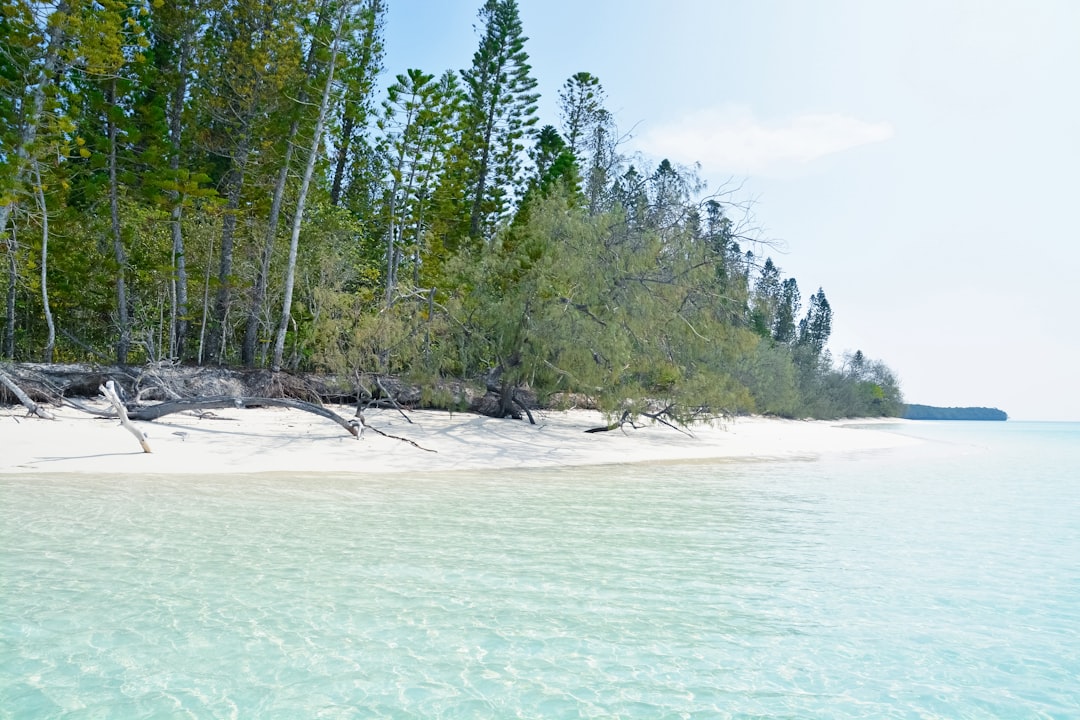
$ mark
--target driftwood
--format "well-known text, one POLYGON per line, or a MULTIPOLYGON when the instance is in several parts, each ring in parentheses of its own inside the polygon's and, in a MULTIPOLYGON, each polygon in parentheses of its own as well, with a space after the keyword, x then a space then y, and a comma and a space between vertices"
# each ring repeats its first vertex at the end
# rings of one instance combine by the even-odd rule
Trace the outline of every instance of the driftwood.
MULTIPOLYGON (((640 415, 653 421, 658 422, 670 428, 694 438, 693 433, 688 429, 686 422, 676 419, 673 411, 676 405, 668 404, 667 406, 657 410, 641 410, 640 415)), ((638 425, 633 422, 633 413, 629 410, 625 410, 618 420, 607 425, 588 429, 583 432, 588 433, 596 433, 610 431, 622 428, 626 424, 630 424, 633 428, 638 429, 638 425)), ((690 421, 691 423, 704 413, 705 408, 699 408, 693 415, 690 421)))
POLYGON ((669 404, 663 409, 653 412, 642 411, 642 415, 678 431, 691 437, 694 437, 692 433, 687 430, 672 423, 665 419, 664 416, 672 417, 673 404, 669 404))
POLYGON ((55 416, 50 412, 34 401, 13 381, 7 373, 0 369, 0 384, 4 385, 19 401, 22 405, 26 407, 29 413, 48 420, 55 420, 55 416))
POLYGON ((166 415, 184 411, 229 408, 238 408, 268 406, 286 407, 312 413, 333 421, 340 425, 355 437, 359 438, 361 423, 354 420, 346 419, 326 408, 299 400, 280 398, 218 396, 167 401, 154 405, 139 407, 129 411, 129 416, 135 419, 151 421, 166 415))
POLYGON ((111 419, 116 418, 116 413, 110 409, 98 409, 66 397, 61 399, 63 404, 85 413, 99 417, 111 419))
MULTIPOLYGON (((493 417, 505 417, 499 393, 486 392, 482 381, 438 378, 428 383, 415 383, 393 375, 363 374, 374 392, 368 392, 355 376, 328 374, 273 373, 269 370, 181 365, 169 362, 159 362, 148 367, 83 364, 14 363, 4 366, 6 372, 30 398, 40 403, 57 401, 61 398, 93 398, 99 396, 98 387, 111 378, 129 398, 141 401, 170 401, 182 398, 250 397, 295 399, 315 403, 357 403, 366 408, 379 407, 397 410, 436 409, 470 412, 493 417)), ((517 387, 510 402, 514 418, 524 418, 540 406, 528 388, 517 387)))
POLYGON ((137 428, 130 422, 127 411, 117 392, 115 382, 110 380, 99 388, 101 392, 111 404, 119 417, 122 426, 135 436, 139 442, 144 453, 152 453, 151 449, 147 441, 145 434, 137 428))
MULTIPOLYGON (((366 420, 362 412, 358 410, 355 417, 358 419, 362 429, 369 429, 382 436, 391 439, 395 439, 409 444, 421 450, 428 452, 437 453, 437 451, 432 449, 426 448, 409 439, 402 437, 388 434, 379 429, 367 424, 366 420)), ((410 424, 413 421, 409 420, 410 424)))
MULTIPOLYGON (((374 376, 376 384, 380 390, 392 405, 410 425, 412 421, 404 411, 401 406, 391 393, 387 390, 378 376, 374 376)), ((360 416, 362 420, 362 414, 360 416)))
POLYGON ((622 428, 622 426, 628 423, 636 429, 637 427, 633 422, 631 412, 627 410, 624 411, 619 420, 604 426, 591 428, 584 431, 586 433, 595 433, 611 431, 622 428))

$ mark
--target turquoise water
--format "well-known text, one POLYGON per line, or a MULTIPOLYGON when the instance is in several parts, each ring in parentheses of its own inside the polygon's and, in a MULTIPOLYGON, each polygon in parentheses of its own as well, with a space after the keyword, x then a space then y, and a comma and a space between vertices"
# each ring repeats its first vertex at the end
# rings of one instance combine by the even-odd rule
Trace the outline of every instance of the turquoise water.
POLYGON ((805 718, 1080 718, 1080 424, 906 424, 899 431, 929 439, 917 448, 800 462, 661 465, 389 478, 276 477, 180 478, 0 477, 0 718, 805 718))

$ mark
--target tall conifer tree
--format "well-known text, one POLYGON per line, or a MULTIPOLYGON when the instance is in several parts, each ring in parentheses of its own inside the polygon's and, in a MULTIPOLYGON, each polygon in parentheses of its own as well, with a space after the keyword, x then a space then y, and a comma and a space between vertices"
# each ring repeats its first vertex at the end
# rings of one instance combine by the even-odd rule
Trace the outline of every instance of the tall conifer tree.
POLYGON ((598 78, 587 72, 579 72, 566 80, 559 92, 559 113, 566 142, 572 152, 581 159, 587 149, 593 128, 602 122, 605 116, 604 103, 605 94, 598 78))
POLYGON ((386 0, 366 0, 356 13, 355 26, 356 42, 348 42, 342 53, 349 58, 349 63, 340 72, 344 93, 339 108, 336 132, 331 140, 335 147, 330 195, 330 203, 337 206, 340 202, 349 161, 355 153, 353 145, 358 135, 364 132, 370 116, 374 114, 372 100, 375 81, 382 68, 383 48, 382 30, 386 8, 386 0))
POLYGON ((815 360, 822 354, 831 334, 832 310, 823 290, 819 288, 818 292, 811 296, 807 315, 800 321, 797 344, 809 350, 815 360))
POLYGON ((516 0, 488 0, 479 12, 482 36, 470 69, 461 71, 467 99, 463 120, 463 145, 470 159, 467 197, 469 202, 468 236, 475 242, 489 238, 498 220, 504 217, 521 188, 526 141, 536 123, 537 81, 532 77, 516 0))

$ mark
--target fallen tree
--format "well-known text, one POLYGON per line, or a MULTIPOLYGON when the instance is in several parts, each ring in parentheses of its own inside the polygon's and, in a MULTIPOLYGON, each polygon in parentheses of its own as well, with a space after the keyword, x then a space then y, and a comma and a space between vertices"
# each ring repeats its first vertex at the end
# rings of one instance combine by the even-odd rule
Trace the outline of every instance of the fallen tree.
MULTIPOLYGON (((497 384, 488 389, 483 382, 441 378, 426 382, 413 382, 401 377, 364 372, 353 377, 331 374, 278 372, 262 369, 187 366, 163 362, 140 367, 85 364, 16 363, 7 368, 8 373, 29 398, 39 403, 69 401, 73 398, 96 398, 99 394, 98 388, 111 379, 115 381, 119 393, 141 407, 143 402, 231 398, 289 399, 315 404, 326 403, 356 404, 365 408, 392 408, 403 412, 416 409, 442 409, 474 413, 491 417, 506 417, 504 399, 497 384)), ((509 416, 517 419, 530 416, 539 406, 534 395, 525 388, 515 387, 509 401, 514 411, 509 416)), ((0 403, 6 400, 0 386, 0 403)))
POLYGON ((411 424, 400 399, 414 401, 420 398, 420 392, 395 378, 372 376, 378 395, 363 388, 342 399, 338 378, 309 377, 292 374, 210 368, 187 368, 165 364, 151 365, 141 368, 82 365, 24 364, 13 366, 20 383, 0 368, 0 402, 5 401, 4 390, 24 405, 32 414, 48 419, 56 418, 19 386, 23 382, 35 396, 99 417, 119 419, 122 426, 134 435, 145 453, 151 452, 146 435, 132 424, 132 420, 149 422, 176 413, 231 408, 283 407, 310 413, 334 421, 357 439, 368 429, 386 438, 402 441, 426 452, 436 452, 407 438, 389 434, 367 423, 363 414, 364 407, 394 407, 411 424), (354 417, 348 419, 321 405, 322 395, 357 403, 354 417), (244 390, 252 387, 274 393, 279 396, 244 393, 182 396, 180 391, 222 388, 244 390), (103 409, 79 402, 68 395, 79 397, 104 397, 112 407, 103 409), (287 393, 305 395, 313 401, 280 396, 287 393), (168 398, 160 402, 144 404, 148 396, 168 398), (89 392, 88 385, 97 381, 96 393, 89 392), (328 393, 324 391, 328 385, 339 389, 328 393))
POLYGON ((219 396, 213 397, 191 398, 167 401, 128 409, 128 416, 133 420, 152 421, 167 415, 179 412, 228 408, 273 407, 285 407, 308 412, 333 421, 340 425, 355 437, 359 438, 363 420, 347 419, 324 407, 308 402, 284 398, 251 397, 239 396, 219 396))
POLYGON ((116 390, 115 384, 111 379, 99 388, 102 395, 109 401, 120 421, 121 425, 131 433, 138 441, 144 453, 152 453, 151 449, 149 445, 145 434, 131 423, 126 408, 116 390))
POLYGON ((32 415, 38 416, 43 419, 54 420, 55 416, 46 409, 29 397, 9 375, 0 368, 0 382, 28 411, 32 415))

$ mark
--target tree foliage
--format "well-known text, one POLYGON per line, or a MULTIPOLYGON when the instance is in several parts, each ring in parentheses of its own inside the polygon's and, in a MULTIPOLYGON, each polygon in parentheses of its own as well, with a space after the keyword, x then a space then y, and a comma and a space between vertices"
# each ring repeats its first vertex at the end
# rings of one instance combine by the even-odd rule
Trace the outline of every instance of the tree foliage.
POLYGON ((558 116, 541 123, 525 35, 516 0, 485 0, 479 10, 478 43, 470 65, 461 71, 406 68, 381 78, 387 0, 107 0, 46 3, 0 0, 0 261, 4 307, 0 349, 8 359, 172 361, 331 370, 362 379, 376 373, 404 375, 423 382, 454 376, 485 382, 506 414, 517 414, 533 395, 552 402, 586 401, 612 414, 662 412, 678 420, 721 413, 765 412, 789 417, 898 414, 904 409, 897 379, 885 365, 855 352, 836 366, 828 349, 834 312, 822 289, 806 298, 769 256, 733 193, 708 195, 693 168, 620 155, 619 135, 599 78, 578 71, 558 90, 558 116))

